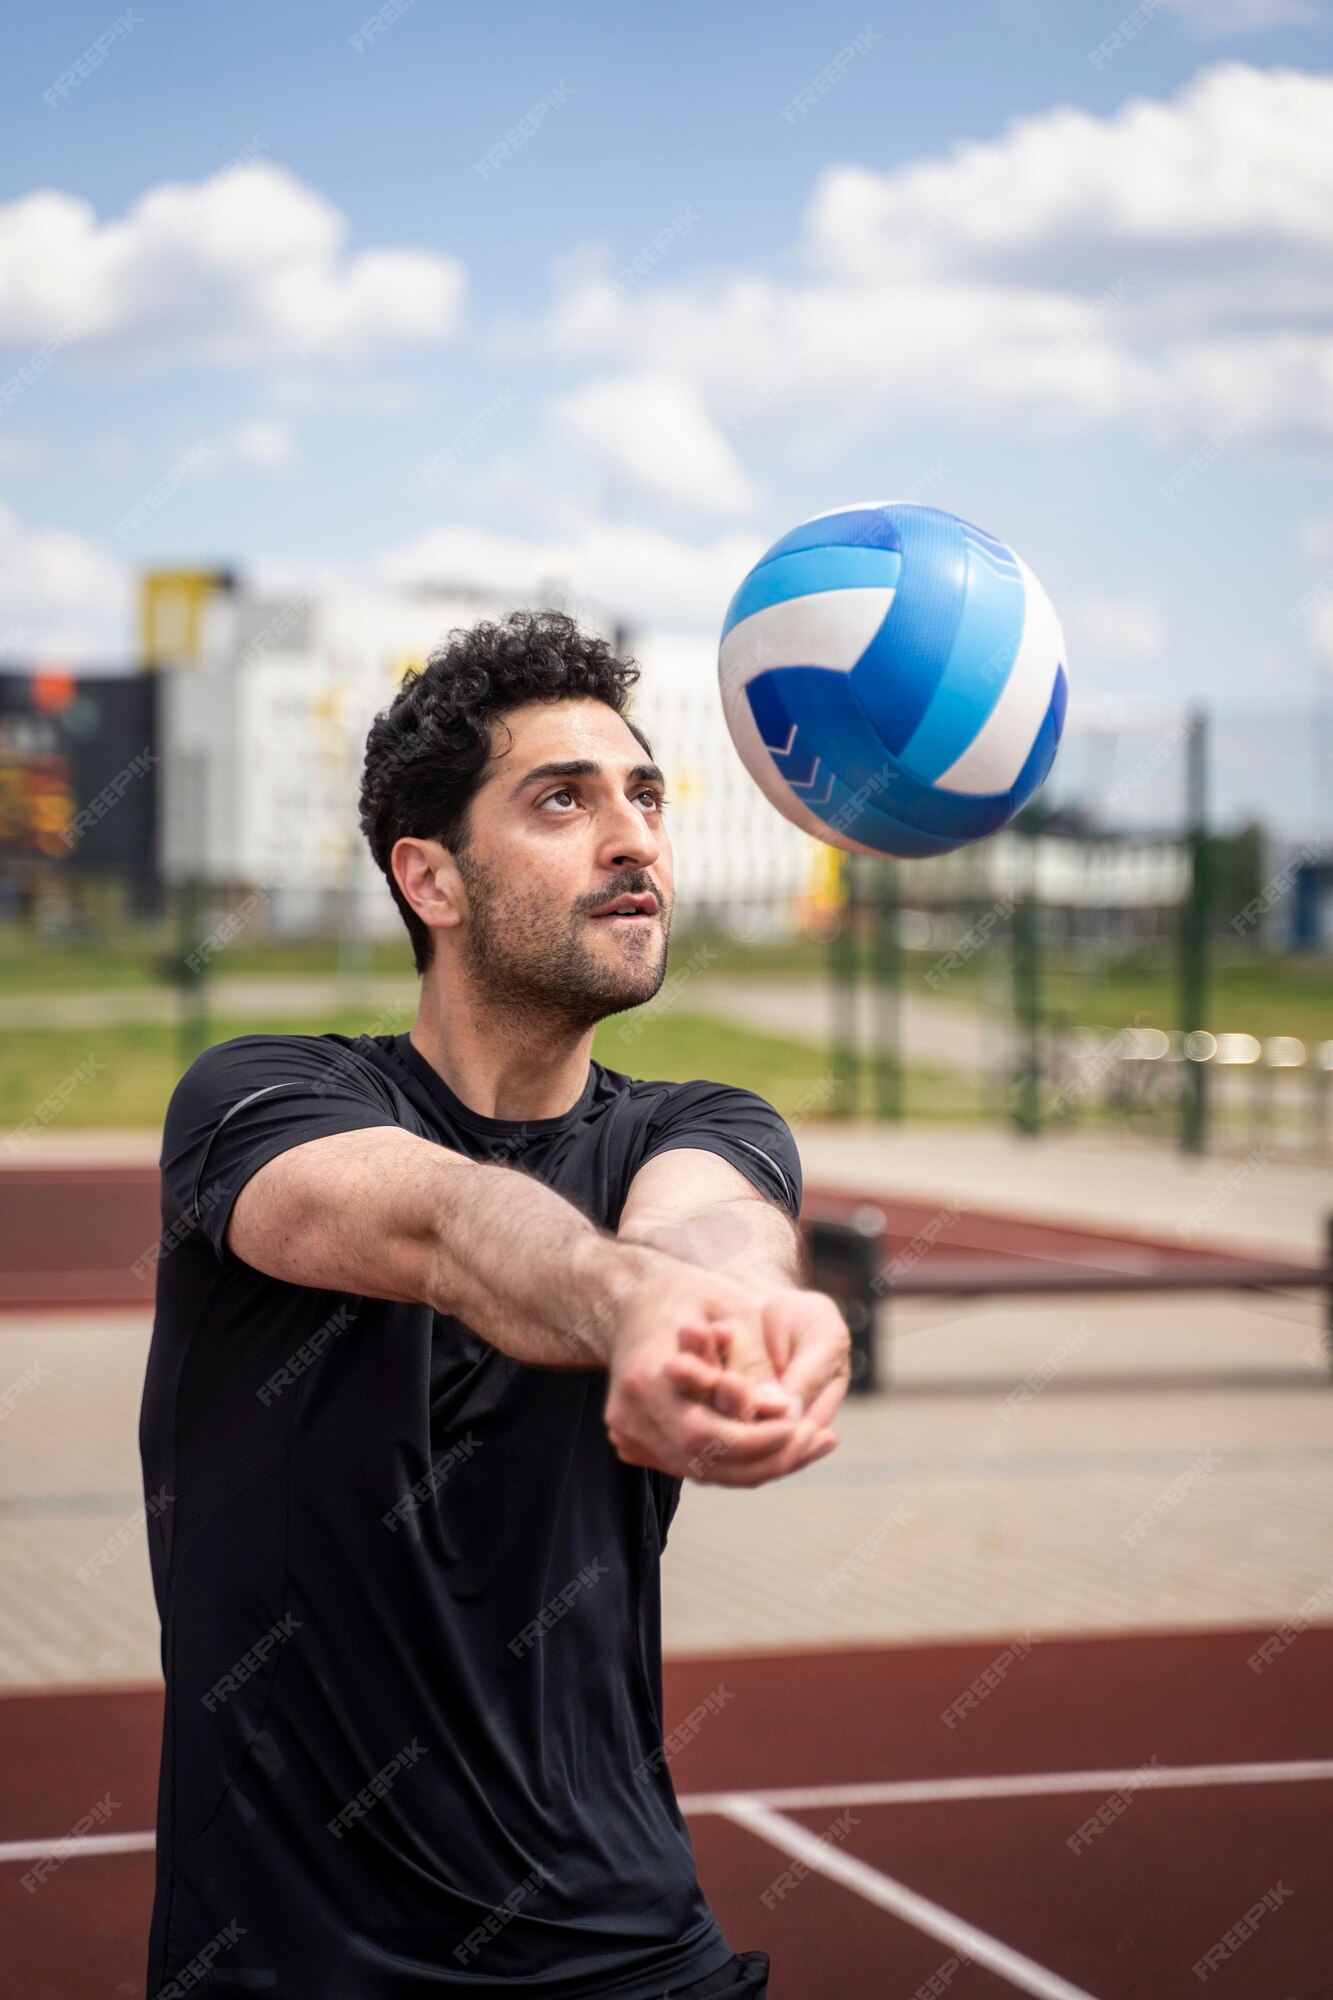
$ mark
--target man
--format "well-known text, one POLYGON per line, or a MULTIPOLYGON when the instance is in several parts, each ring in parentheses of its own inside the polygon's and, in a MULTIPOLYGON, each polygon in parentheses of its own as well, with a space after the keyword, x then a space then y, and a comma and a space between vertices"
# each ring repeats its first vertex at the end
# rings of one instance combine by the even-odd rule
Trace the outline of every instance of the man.
POLYGON ((848 1371, 846 1330, 830 1300, 798 1287, 799 1160, 787 1126, 762 1099, 734 1087, 636 1082, 589 1060, 595 1023, 651 998, 663 981, 674 888, 661 775, 625 708, 638 670, 564 616, 546 612, 457 633, 371 727, 361 822, 408 928, 423 985, 410 1035, 248 1035, 205 1052, 174 1092, 162 1152, 164 1230, 141 1437, 167 1692, 148 1994, 273 1992, 288 2000, 377 2000, 518 1990, 552 2000, 763 1994, 768 1960, 732 1953, 703 1897, 662 1749, 658 1564, 683 1477, 739 1488, 790 1474, 828 1453, 848 1371))

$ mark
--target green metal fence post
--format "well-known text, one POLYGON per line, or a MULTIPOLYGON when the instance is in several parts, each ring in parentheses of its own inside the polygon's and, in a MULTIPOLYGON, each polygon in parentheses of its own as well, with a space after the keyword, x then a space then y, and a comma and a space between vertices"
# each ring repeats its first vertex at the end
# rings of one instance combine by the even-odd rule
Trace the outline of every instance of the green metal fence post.
MULTIPOLYGON (((1180 1027, 1184 1038, 1207 1027, 1209 1005, 1210 907, 1210 845, 1207 827, 1207 779, 1208 745, 1207 716, 1200 710, 1189 716, 1186 771, 1186 834, 1190 871, 1188 894, 1180 915, 1180 1027)), ((1208 1063, 1188 1059, 1183 1063, 1180 1140, 1182 1150, 1189 1154, 1204 1154, 1208 1143, 1208 1063)))
POLYGON ((900 888, 897 862, 887 858, 873 864, 875 893, 869 948, 870 969, 873 982, 873 1095, 876 1117, 897 1121, 904 1116, 904 1075, 902 1053, 901 1014, 902 961, 900 935, 900 888))
POLYGON ((831 1109, 834 1116, 854 1117, 860 1109, 859 1071, 860 1067, 857 1028, 859 951, 856 931, 858 902, 853 855, 840 855, 838 880, 840 900, 829 942, 829 960, 832 1006, 832 1039, 830 1069, 833 1085, 831 1109))
POLYGON ((1019 845, 1021 881, 1012 919, 1014 1014, 1018 1055, 1013 1087, 1012 1120, 1017 1129, 1032 1136, 1040 1132, 1041 1121, 1042 1050, 1041 1046, 1042 1010, 1040 947, 1040 912, 1037 872, 1038 821, 1032 818, 1015 830, 1019 845))

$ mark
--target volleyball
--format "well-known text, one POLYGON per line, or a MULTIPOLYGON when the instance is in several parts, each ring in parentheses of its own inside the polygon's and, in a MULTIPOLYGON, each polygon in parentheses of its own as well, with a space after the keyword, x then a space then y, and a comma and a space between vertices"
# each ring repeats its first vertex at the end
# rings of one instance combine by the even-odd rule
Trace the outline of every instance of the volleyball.
POLYGON ((947 511, 908 502, 854 504, 807 520, 771 546, 743 580, 726 612, 718 672, 728 728, 745 767, 780 814, 819 839, 846 850, 912 858, 944 853, 999 830, 1033 796, 1051 769, 1068 701, 1065 644, 1057 614, 1041 583, 1008 545, 947 511))

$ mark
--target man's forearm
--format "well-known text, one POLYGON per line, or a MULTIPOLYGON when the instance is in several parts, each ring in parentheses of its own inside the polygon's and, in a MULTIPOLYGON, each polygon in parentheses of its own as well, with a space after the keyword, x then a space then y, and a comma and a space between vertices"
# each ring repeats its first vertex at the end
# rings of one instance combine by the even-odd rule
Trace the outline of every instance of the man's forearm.
POLYGON ((607 1362, 623 1303, 672 1261, 649 1248, 619 1243, 543 1182, 512 1167, 478 1163, 396 1129, 335 1134, 293 1149, 262 1166, 241 1191, 228 1224, 227 1246, 256 1269, 293 1285, 426 1304, 460 1319, 490 1343, 519 1359, 554 1366, 597 1367, 607 1362))
POLYGON ((705 1210, 656 1219, 646 1218, 621 1229, 620 1242, 650 1247, 707 1270, 717 1272, 737 1283, 762 1290, 791 1287, 801 1282, 802 1260, 799 1237, 788 1217, 767 1202, 753 1198, 716 1204, 705 1210))
POLYGON ((623 1242, 599 1229, 569 1202, 542 1183, 514 1168, 472 1163, 440 1203, 428 1273, 430 1304, 460 1319, 478 1335, 517 1359, 544 1366, 587 1368, 606 1367, 624 1304, 660 1270, 664 1254, 648 1245, 623 1242))

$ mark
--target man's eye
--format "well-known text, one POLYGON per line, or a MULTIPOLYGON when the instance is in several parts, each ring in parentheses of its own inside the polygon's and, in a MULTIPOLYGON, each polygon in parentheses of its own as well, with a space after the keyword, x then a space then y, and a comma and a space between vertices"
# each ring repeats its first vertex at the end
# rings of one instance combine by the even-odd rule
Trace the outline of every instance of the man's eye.
POLYGON ((650 787, 645 789, 638 795, 640 799, 648 799, 654 810, 659 810, 667 804, 666 798, 650 787))
POLYGON ((559 800, 572 801, 574 796, 571 790, 566 787, 548 796, 540 802, 541 809, 559 800))

